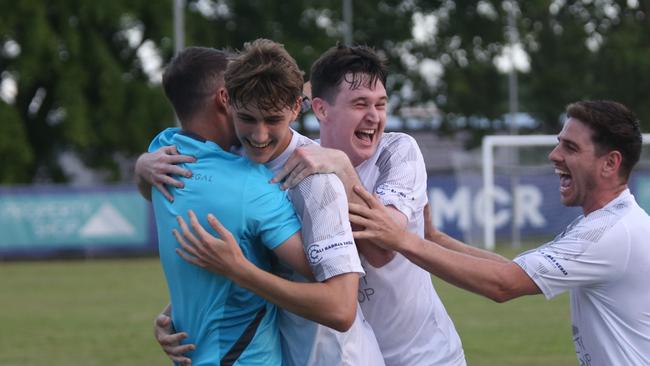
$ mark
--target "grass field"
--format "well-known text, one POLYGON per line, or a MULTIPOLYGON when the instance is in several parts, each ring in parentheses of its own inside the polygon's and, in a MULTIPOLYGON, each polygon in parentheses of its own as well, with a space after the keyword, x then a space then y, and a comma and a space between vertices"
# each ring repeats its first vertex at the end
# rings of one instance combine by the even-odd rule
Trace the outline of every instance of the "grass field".
MULTIPOLYGON (((163 365, 170 364, 153 339, 152 332, 152 320, 167 301, 166 289, 158 260, 154 258, 142 259, 0 263, 0 366, 83 365, 163 365)), ((568 300, 566 294, 549 302, 541 296, 523 298, 504 304, 498 304, 458 289, 434 279, 435 286, 453 319, 462 339, 468 363, 473 366, 542 365, 577 365, 571 341, 568 300)))

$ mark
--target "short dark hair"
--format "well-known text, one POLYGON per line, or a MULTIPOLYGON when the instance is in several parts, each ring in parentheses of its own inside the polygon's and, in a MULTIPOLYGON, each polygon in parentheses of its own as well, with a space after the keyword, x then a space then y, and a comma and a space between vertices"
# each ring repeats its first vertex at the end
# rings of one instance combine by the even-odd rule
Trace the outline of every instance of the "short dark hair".
POLYGON ((620 175, 627 181, 633 168, 640 158, 642 143, 642 136, 640 128, 640 122, 633 112, 618 102, 603 100, 596 101, 581 101, 568 105, 566 111, 567 117, 576 119, 590 127, 592 131, 592 142, 596 145, 597 153, 601 155, 614 150, 619 151, 622 156, 620 175))
POLYGON ((205 106, 208 100, 223 83, 223 75, 228 64, 229 52, 212 48, 200 47, 188 47, 176 55, 167 66, 163 75, 163 86, 165 94, 172 104, 181 123, 190 119, 205 106))
POLYGON ((338 45, 329 49, 314 62, 311 68, 310 78, 312 93, 312 98, 321 98, 333 103, 337 95, 339 86, 344 81, 349 82, 352 90, 358 88, 362 85, 370 87, 375 85, 378 80, 385 86, 388 72, 386 59, 367 46, 352 46, 338 45))
POLYGON ((244 49, 232 59, 228 66, 224 76, 226 88, 228 92, 230 104, 236 107, 240 107, 255 102, 260 109, 280 111, 285 108, 293 108, 301 97, 304 80, 303 73, 299 68, 295 60, 286 50, 282 44, 266 39, 258 39, 244 44, 244 49))

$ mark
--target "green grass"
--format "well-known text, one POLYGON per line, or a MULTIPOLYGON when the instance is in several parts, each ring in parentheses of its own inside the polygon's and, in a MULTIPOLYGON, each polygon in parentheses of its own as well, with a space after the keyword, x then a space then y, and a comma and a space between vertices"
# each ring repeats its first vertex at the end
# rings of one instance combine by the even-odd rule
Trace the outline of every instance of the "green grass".
POLYGON ((152 320, 168 300, 162 273, 157 259, 139 259, 135 260, 112 260, 0 263, 0 325, 0 365, 8 366, 13 365, 153 365, 170 364, 152 336, 152 320))
POLYGON ((568 297, 564 295, 551 301, 547 301, 541 296, 524 297, 504 304, 498 304, 486 299, 460 290, 436 279, 434 283, 460 335, 468 364, 473 366, 542 365, 576 365, 577 361, 572 345, 568 297))
MULTIPOLYGON (((158 259, 145 259, 0 263, 0 366, 22 365, 163 365, 170 364, 151 335, 153 319, 167 301, 167 293, 158 259)), ((577 363, 571 341, 568 299, 566 295, 548 302, 541 296, 526 297, 501 305, 453 287, 436 279, 434 283, 461 336, 469 366, 546 365, 573 365, 577 363)))
MULTIPOLYGON (((545 365, 576 365, 577 361, 572 341, 568 293, 548 301, 541 295, 523 297, 501 304, 454 287, 434 277, 433 282, 453 321, 462 340, 468 365, 472 366, 545 365)), ((497 251, 508 258, 512 258, 531 247, 513 248, 509 246, 497 245, 497 251)))

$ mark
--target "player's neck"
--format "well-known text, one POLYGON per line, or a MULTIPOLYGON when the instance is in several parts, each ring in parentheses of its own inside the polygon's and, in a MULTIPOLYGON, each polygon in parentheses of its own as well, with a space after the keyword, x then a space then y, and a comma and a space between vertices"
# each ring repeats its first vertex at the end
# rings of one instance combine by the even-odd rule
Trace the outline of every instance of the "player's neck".
POLYGON ((624 183, 610 187, 606 189, 601 189, 598 193, 594 193, 591 200, 585 203, 582 207, 584 216, 586 216, 593 212, 602 208, 606 206, 615 199, 625 190, 629 187, 624 183))

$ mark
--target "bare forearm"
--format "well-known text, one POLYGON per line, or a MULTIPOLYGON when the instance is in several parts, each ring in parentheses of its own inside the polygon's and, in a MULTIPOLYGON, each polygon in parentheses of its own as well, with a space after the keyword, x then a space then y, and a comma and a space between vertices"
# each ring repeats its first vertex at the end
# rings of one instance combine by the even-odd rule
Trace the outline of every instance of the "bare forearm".
POLYGON ((354 273, 349 273, 337 276, 323 283, 303 283, 289 281, 260 269, 252 264, 245 264, 237 274, 233 276, 233 280, 239 285, 253 292, 278 306, 298 315, 340 331, 346 331, 352 324, 356 311, 356 299, 358 288, 358 275, 354 273))
POLYGON ((475 256, 458 251, 452 250, 421 238, 409 232, 404 240, 408 242, 400 252, 412 262, 436 276, 456 286, 500 302, 504 301, 512 297, 508 285, 508 279, 504 274, 503 269, 509 262, 496 261, 475 256))
POLYGON ((438 231, 425 239, 436 243, 447 249, 460 253, 466 254, 477 258, 481 258, 504 263, 510 262, 509 260, 493 252, 477 248, 473 246, 465 244, 442 232, 438 231))

